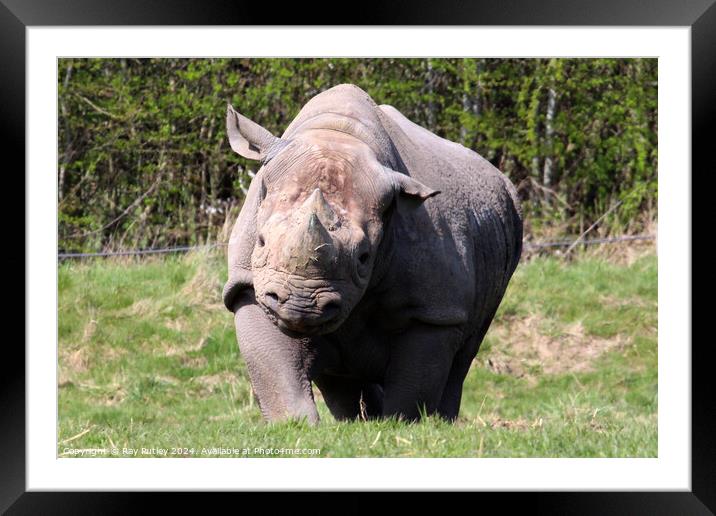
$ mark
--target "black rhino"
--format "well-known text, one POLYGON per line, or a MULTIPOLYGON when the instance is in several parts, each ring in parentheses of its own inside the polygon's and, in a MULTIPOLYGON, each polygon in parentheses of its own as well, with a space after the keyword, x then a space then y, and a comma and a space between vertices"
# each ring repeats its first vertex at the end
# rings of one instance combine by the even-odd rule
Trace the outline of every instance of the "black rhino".
POLYGON ((353 85, 338 85, 311 98, 279 139, 229 106, 226 125, 231 147, 239 155, 262 162, 231 234, 228 252, 229 277, 223 296, 226 307, 234 313, 238 341, 260 409, 266 419, 303 418, 318 422, 311 383, 319 389, 335 418, 396 416, 411 420, 434 413, 453 421, 459 413, 463 382, 518 263, 522 246, 522 216, 515 188, 499 170, 470 149, 441 138, 408 120, 392 106, 376 104, 366 92, 353 85))

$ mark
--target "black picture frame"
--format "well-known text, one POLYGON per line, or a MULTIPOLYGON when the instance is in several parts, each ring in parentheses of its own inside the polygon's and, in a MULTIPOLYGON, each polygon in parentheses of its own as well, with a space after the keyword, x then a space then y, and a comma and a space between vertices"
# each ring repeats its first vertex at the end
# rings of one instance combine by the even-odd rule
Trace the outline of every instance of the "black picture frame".
MULTIPOLYGON (((4 164, 14 155, 14 167, 6 166, 6 188, 11 189, 18 205, 12 212, 25 214, 25 176, 17 171, 25 168, 25 30, 27 26, 86 25, 290 25, 300 22, 314 26, 319 20, 334 25, 460 25, 691 26, 692 120, 692 170, 711 174, 716 169, 709 129, 716 117, 716 88, 713 81, 716 63, 716 0, 600 0, 495 1, 393 2, 380 5, 361 4, 361 8, 336 20, 321 20, 315 13, 336 11, 313 1, 309 11, 304 4, 285 4, 268 14, 263 4, 239 1, 153 0, 112 1, 106 0, 0 0, 0 107, 4 164)), ((564 514, 713 514, 716 510, 716 433, 709 357, 710 339, 692 344, 692 488, 691 492, 475 493, 479 501, 451 499, 451 506, 490 500, 504 506, 524 505, 533 513, 564 514)), ((6 336, 0 379, 0 510, 13 514, 124 514, 147 508, 150 496, 166 510, 192 507, 185 493, 130 493, 26 492, 25 349, 6 336)), ((5 242, 12 242, 12 252, 2 253, 0 271, 24 271, 23 279, 28 273, 24 248, 25 226, 17 221, 4 225, 5 242)), ((375 494, 349 493, 339 506, 354 512, 373 510, 375 494)), ((4 310, 5 320, 19 324, 25 313, 25 285, 4 310)), ((306 499, 314 494, 294 494, 284 505, 310 507, 306 499)), ((249 508, 259 495, 241 494, 241 505, 249 508)), ((423 504, 423 497, 414 493, 404 503, 418 507, 423 504)), ((273 497, 271 512, 282 509, 273 497)), ((20 274, 11 274, 19 283, 20 274)))

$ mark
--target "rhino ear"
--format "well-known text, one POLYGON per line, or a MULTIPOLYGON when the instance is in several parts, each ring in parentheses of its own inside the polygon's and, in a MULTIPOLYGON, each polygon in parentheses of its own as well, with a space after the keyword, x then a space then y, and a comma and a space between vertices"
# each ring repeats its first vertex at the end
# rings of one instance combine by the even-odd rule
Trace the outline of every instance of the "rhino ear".
POLYGON ((231 148, 238 154, 248 159, 258 160, 262 162, 267 162, 286 146, 286 141, 273 135, 267 130, 239 113, 229 104, 227 108, 226 128, 231 148))
POLYGON ((441 191, 435 190, 408 176, 391 170, 392 181, 396 189, 404 199, 408 200, 410 205, 418 205, 429 198, 439 194, 441 191))

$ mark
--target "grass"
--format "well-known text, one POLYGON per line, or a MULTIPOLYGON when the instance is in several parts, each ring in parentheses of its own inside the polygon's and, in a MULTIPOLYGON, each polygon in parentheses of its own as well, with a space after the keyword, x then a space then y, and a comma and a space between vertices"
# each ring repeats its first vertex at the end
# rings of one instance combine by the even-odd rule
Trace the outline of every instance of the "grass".
POLYGON ((301 422, 264 424, 252 397, 248 377, 236 344, 232 318, 219 301, 226 274, 222 254, 198 254, 137 261, 133 259, 61 263, 58 274, 59 308, 58 384, 59 388, 58 456, 87 456, 94 449, 97 456, 287 456, 285 449, 302 449, 300 456, 345 457, 655 457, 657 453, 657 258, 645 253, 627 263, 584 255, 573 261, 537 257, 520 265, 466 381, 460 418, 454 425, 429 417, 416 425, 394 420, 336 423, 318 395, 320 426, 310 427, 301 422))

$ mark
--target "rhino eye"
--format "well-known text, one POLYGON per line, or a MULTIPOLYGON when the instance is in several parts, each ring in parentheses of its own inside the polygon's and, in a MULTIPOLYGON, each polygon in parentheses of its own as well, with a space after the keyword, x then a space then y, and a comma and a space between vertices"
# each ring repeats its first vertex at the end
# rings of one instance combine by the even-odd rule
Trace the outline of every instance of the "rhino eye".
POLYGON ((259 187, 260 187, 259 192, 259 200, 262 201, 266 198, 267 194, 267 188, 263 177, 262 176, 261 181, 259 187))
POLYGON ((265 245, 265 241, 263 235, 261 234, 259 234, 257 238, 257 244, 259 247, 263 247, 265 245))

